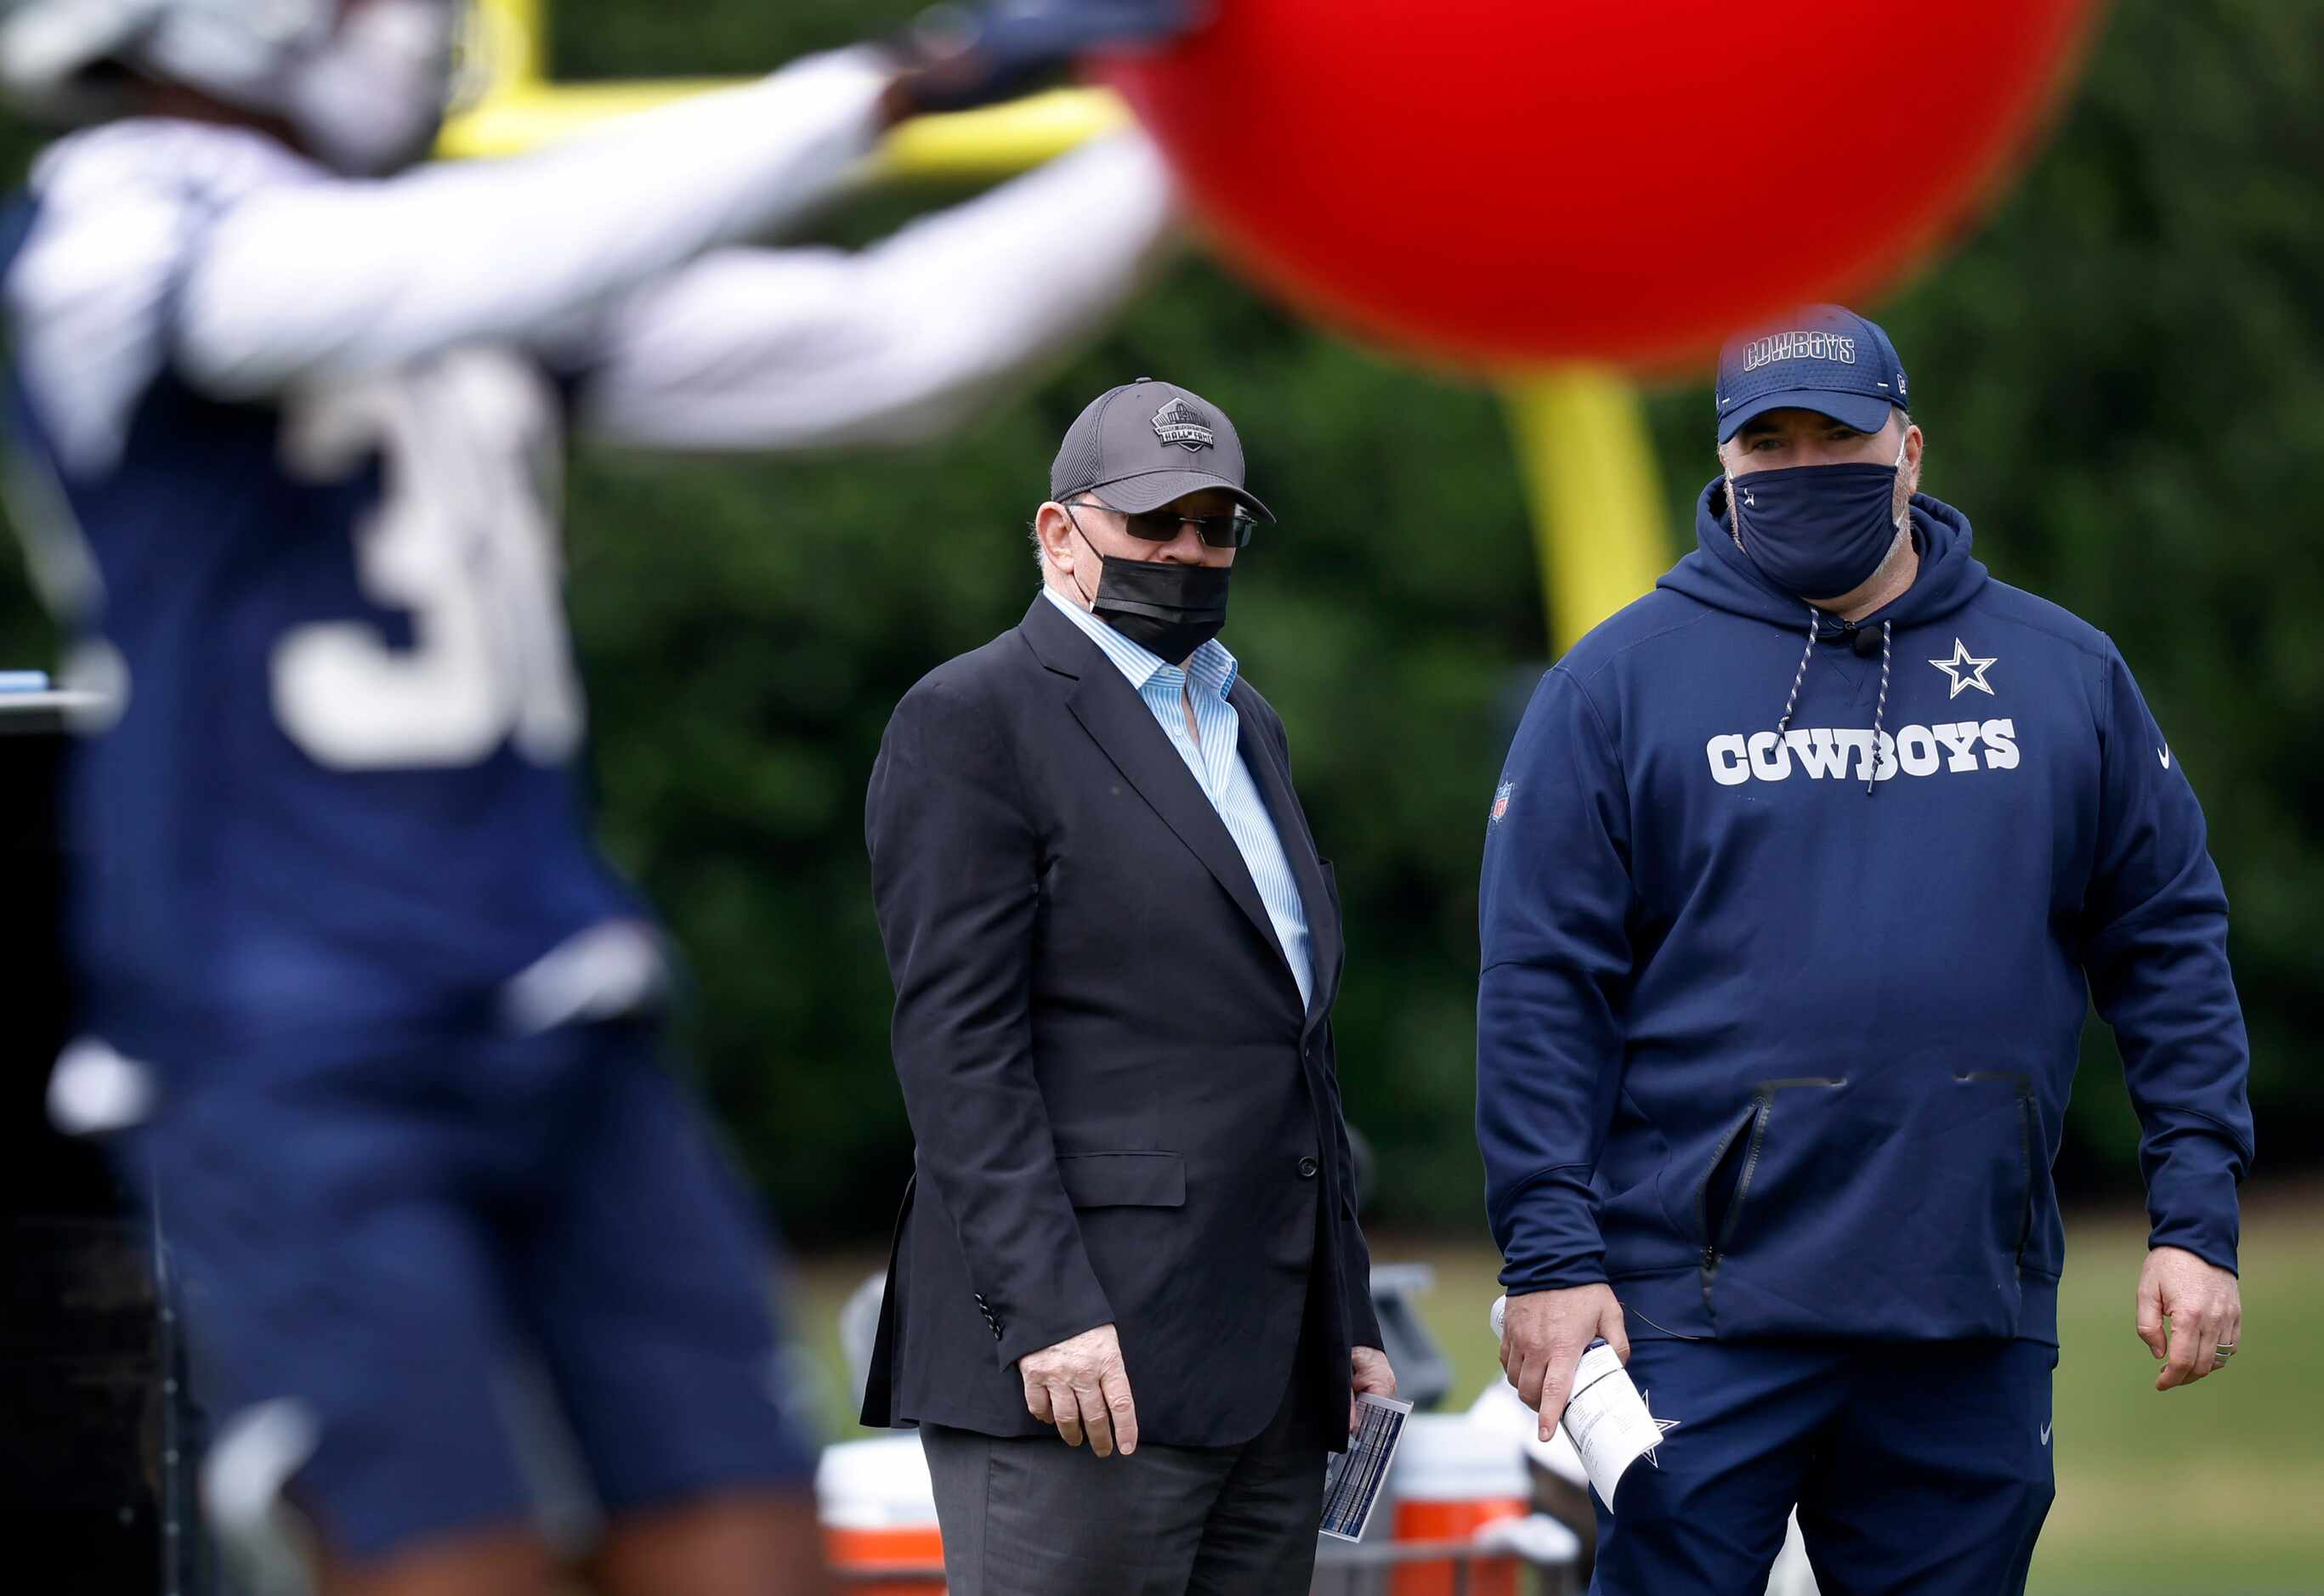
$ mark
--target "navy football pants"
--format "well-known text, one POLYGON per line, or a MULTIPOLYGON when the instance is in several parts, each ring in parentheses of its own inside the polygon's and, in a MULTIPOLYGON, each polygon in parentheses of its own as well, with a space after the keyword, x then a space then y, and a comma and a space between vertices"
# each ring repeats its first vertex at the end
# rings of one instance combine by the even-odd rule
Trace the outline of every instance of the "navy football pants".
MULTIPOLYGON (((314 1427, 311 1450, 290 1491, 343 1554, 382 1557, 458 1531, 530 1523, 544 1496, 576 1487, 613 1517, 748 1489, 807 1490, 815 1454, 782 1403, 767 1247, 742 1192, 689 1101, 659 1066, 651 1026, 607 1022, 525 1038, 478 1037, 334 1067, 255 1072, 181 1093, 139 1139, 189 1296, 189 1328, 218 1352, 220 1396, 232 1410, 299 1410, 314 1427)), ((222 1432, 218 1462, 237 1444, 222 1432)))
POLYGON ((1762 1591, 1795 1504, 1822 1596, 2008 1596, 2024 1591, 2035 1539, 2052 1499, 2051 1380, 2057 1349, 2027 1341, 1925 1343, 1754 1342, 1638 1339, 1628 1368, 1655 1416, 1669 1425, 1653 1458, 1637 1461, 1618 1486, 1616 1513, 1596 1501, 1600 1548, 1591 1596, 1742 1596, 1762 1591))

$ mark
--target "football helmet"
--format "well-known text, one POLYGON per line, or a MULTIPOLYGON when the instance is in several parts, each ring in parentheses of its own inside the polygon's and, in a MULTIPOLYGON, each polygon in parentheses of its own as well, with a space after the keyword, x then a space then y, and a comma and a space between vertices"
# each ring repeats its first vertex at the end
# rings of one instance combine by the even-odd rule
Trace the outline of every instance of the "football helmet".
POLYGON ((381 175, 425 154, 448 107, 467 0, 0 0, 0 91, 32 113, 76 121, 102 119, 134 107, 136 78, 180 85, 236 108, 284 120, 310 154, 351 175, 381 175))

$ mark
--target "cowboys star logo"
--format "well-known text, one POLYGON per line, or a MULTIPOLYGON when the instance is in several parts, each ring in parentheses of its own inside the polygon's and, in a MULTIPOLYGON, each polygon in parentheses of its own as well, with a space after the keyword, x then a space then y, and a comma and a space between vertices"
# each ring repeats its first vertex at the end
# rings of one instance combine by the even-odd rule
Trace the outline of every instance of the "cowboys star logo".
POLYGON ((1950 682, 1949 702, 1965 689, 1974 687, 1990 696, 1997 696, 1985 677, 1985 672, 1997 662, 1997 658, 1980 658, 1969 655, 1963 641, 1957 636, 1952 656, 1949 659, 1932 659, 1928 662, 1946 674, 1950 682))
POLYGON ((1641 1391, 1640 1396, 1641 1406, 1646 1412, 1649 1421, 1656 1426, 1658 1442, 1646 1447, 1643 1453, 1651 1465, 1659 1468, 1657 1454, 1660 1436, 1672 1428, 1679 1426, 1683 1421, 1654 1417, 1651 1412, 1650 1398, 1648 1392, 1641 1391))
POLYGON ((1167 444, 1176 444, 1192 452, 1214 446, 1215 437, 1202 412, 1183 398, 1174 398, 1157 411, 1151 421, 1158 438, 1167 444))

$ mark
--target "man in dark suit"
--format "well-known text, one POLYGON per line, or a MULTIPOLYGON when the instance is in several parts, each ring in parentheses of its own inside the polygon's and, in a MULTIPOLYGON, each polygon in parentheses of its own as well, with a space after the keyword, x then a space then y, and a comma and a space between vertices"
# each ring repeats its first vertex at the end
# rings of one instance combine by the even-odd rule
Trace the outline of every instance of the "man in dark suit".
POLYGON ((1326 1452, 1345 1445, 1355 1392, 1395 1390, 1370 1302, 1329 1020, 1342 958, 1337 893, 1294 793, 1283 725, 1219 642, 1230 567, 1267 508, 1244 487, 1240 442, 1222 412, 1174 385, 1143 379, 1102 394, 1068 430, 1034 527, 1045 584, 1019 626, 924 678, 897 707, 871 780, 866 821, 878 913, 897 996, 891 1043, 918 1154, 897 1234, 863 1419, 922 1426, 954 1596, 1305 1592, 1311 1578, 1326 1452))

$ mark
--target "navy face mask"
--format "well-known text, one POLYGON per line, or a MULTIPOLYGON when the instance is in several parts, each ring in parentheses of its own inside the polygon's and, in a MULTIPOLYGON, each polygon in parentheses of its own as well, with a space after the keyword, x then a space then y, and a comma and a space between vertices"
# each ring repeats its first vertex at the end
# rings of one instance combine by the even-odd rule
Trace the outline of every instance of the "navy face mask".
POLYGON ((1730 510, 1741 548, 1762 573, 1778 587, 1808 600, 1834 598, 1851 592, 1877 571, 1902 524, 1894 513, 1895 492, 1903 450, 1896 465, 1848 464, 1774 469, 1728 479, 1730 510))

